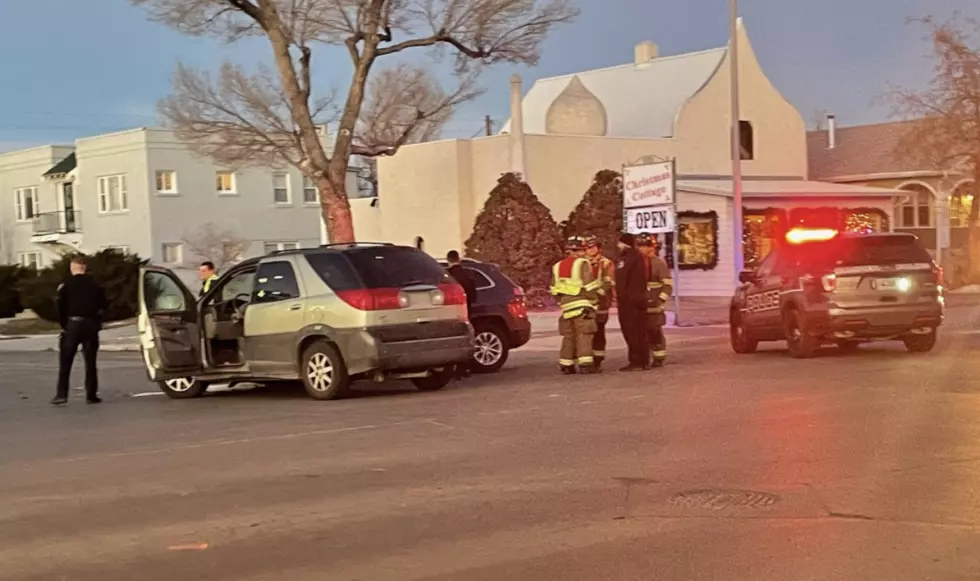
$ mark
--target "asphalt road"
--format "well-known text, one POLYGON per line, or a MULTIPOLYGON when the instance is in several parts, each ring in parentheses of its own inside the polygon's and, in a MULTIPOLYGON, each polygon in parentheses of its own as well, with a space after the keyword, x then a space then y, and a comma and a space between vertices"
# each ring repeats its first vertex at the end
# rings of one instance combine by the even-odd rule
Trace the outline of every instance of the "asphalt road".
POLYGON ((648 373, 564 378, 556 373, 549 339, 537 339, 497 376, 480 377, 436 393, 420 393, 403 386, 376 387, 345 401, 318 403, 290 387, 217 394, 194 401, 171 401, 153 394, 136 357, 109 353, 102 358, 104 405, 86 407, 78 396, 63 410, 46 406, 57 367, 53 353, 0 355, 0 579, 36 580, 399 581, 793 580, 977 580, 980 572, 980 334, 972 333, 978 312, 963 308, 953 313, 939 348, 930 355, 909 355, 896 346, 867 346, 851 356, 829 351, 814 360, 795 361, 778 348, 738 357, 728 349, 723 329, 673 329, 669 367, 648 373))

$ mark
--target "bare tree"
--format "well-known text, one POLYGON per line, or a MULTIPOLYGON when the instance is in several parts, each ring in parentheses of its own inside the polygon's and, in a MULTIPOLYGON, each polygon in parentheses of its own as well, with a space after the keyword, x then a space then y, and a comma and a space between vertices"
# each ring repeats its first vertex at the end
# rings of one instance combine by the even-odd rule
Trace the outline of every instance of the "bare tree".
MULTIPOLYGON (((926 88, 917 91, 894 86, 888 95, 893 105, 894 117, 920 120, 911 124, 900 142, 900 153, 927 166, 952 173, 964 173, 974 176, 974 182, 980 185, 980 21, 968 18, 958 18, 942 23, 928 17, 914 21, 927 26, 935 60, 934 77, 926 88)), ((980 199, 975 197, 970 208, 968 243, 969 272, 974 281, 980 276, 980 226, 977 219, 980 214, 980 199)))
POLYGON ((401 145, 436 137, 455 106, 478 95, 474 80, 482 67, 502 62, 536 65, 542 42, 555 25, 569 22, 577 13, 570 0, 130 0, 147 8, 151 17, 189 35, 213 36, 230 43, 252 35, 267 39, 276 69, 260 68, 254 74, 227 62, 216 79, 180 65, 174 75, 174 93, 160 104, 161 115, 194 150, 227 164, 264 165, 276 162, 293 164, 317 185, 324 219, 333 241, 350 242, 355 238, 345 184, 350 155, 380 156, 394 154, 401 145), (314 94, 312 74, 313 47, 346 49, 354 70, 343 98, 314 94), (443 90, 429 66, 406 64, 402 56, 417 49, 432 49, 436 58, 451 53, 458 82, 454 90, 443 90), (338 129, 331 152, 324 149, 316 125, 333 121, 338 129), (378 59, 390 56, 399 62, 384 70, 375 71, 378 59))
POLYGON ((250 242, 237 236, 232 232, 221 228, 212 223, 208 223, 201 226, 192 232, 185 234, 181 241, 194 256, 212 262, 218 271, 240 261, 248 248, 250 242))

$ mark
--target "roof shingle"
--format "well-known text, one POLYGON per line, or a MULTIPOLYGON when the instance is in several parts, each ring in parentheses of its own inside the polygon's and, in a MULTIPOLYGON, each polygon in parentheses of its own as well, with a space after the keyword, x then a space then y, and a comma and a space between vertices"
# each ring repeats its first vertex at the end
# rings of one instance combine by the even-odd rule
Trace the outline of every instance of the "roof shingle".
POLYGON ((827 180, 844 177, 919 171, 927 171, 935 168, 925 167, 906 156, 900 155, 900 141, 917 121, 913 120, 848 127, 838 127, 836 131, 836 143, 834 149, 828 149, 829 138, 827 130, 809 132, 807 136, 808 146, 809 176, 810 180, 827 180))

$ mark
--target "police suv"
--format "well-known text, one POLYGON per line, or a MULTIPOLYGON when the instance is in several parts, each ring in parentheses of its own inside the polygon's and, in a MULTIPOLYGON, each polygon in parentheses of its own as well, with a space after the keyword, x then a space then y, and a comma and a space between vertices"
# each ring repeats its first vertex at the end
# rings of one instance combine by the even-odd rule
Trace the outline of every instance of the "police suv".
POLYGON ((910 352, 928 352, 936 345, 938 327, 943 323, 945 311, 942 284, 942 271, 914 235, 897 233, 865 234, 839 233, 833 230, 791 230, 787 235, 787 243, 774 250, 754 269, 741 272, 730 310, 730 338, 733 351, 741 354, 754 353, 761 341, 786 341, 790 355, 797 358, 811 357, 823 344, 835 344, 846 351, 866 342, 888 340, 902 341, 910 352))

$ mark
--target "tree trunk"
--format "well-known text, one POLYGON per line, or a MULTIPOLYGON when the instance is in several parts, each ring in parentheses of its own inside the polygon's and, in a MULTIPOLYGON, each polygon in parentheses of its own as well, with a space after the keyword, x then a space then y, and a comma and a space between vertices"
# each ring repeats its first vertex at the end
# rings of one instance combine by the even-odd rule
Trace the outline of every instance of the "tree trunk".
MULTIPOLYGON (((980 190, 975 186, 973 190, 974 196, 970 208, 968 226, 967 257, 967 282, 970 284, 980 283, 980 222, 980 190)), ((976 163, 974 170, 974 184, 980 184, 980 163, 976 163)))
POLYGON ((321 202, 321 217, 326 227, 330 243, 352 243, 356 241, 350 204, 346 194, 346 185, 344 180, 336 181, 326 177, 317 179, 316 183, 321 202))

